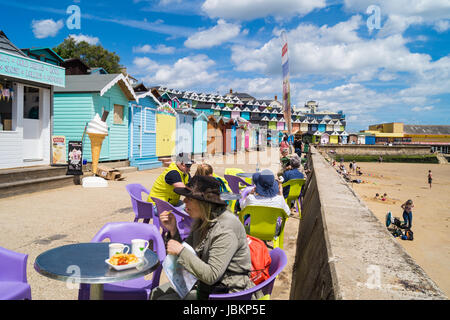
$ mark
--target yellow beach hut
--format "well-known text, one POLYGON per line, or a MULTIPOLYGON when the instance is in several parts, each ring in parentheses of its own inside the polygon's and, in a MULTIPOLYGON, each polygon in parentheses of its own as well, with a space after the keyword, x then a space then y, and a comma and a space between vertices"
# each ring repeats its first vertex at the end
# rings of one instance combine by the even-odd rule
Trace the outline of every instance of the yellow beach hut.
POLYGON ((156 117, 157 121, 156 128, 156 157, 165 157, 174 155, 175 151, 176 131, 176 112, 168 103, 164 103, 163 105, 157 108, 157 113, 156 117))

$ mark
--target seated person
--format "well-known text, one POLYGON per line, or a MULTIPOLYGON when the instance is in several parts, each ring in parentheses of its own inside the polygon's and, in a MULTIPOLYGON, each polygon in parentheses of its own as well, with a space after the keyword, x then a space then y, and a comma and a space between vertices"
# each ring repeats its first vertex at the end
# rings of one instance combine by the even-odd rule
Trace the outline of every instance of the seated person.
POLYGON ((275 178, 273 173, 270 170, 266 169, 253 175, 252 180, 256 187, 244 198, 240 200, 240 206, 243 210, 247 206, 264 206, 284 209, 288 216, 291 212, 282 194, 282 189, 281 185, 275 178))
POLYGON ((228 181, 224 178, 214 173, 213 170, 212 166, 206 163, 203 163, 198 165, 197 170, 194 176, 199 176, 197 175, 204 176, 210 176, 215 178, 220 184, 220 189, 221 193, 226 192, 232 193, 232 191, 230 187, 229 186, 228 181))
POLYGON ((277 176, 279 177, 283 175, 284 171, 289 170, 290 168, 290 158, 288 155, 289 151, 286 147, 285 149, 282 149, 282 154, 281 152, 282 157, 280 158, 281 170, 277 172, 277 176))
POLYGON ((183 206, 183 204, 180 200, 180 196, 173 191, 175 187, 184 187, 190 179, 190 170, 193 162, 190 156, 186 153, 181 153, 176 156, 176 161, 171 163, 156 180, 152 187, 147 201, 153 203, 151 197, 154 197, 170 203, 175 206, 183 206))
MULTIPOLYGON (((290 160, 290 165, 291 169, 284 172, 283 176, 283 183, 285 183, 290 180, 295 179, 304 179, 304 174, 299 171, 301 161, 299 157, 295 155, 290 160)), ((283 187, 283 194, 284 198, 288 198, 290 186, 286 186, 288 187, 283 187)))
POLYGON ((357 167, 356 172, 357 175, 360 176, 363 174, 360 167, 357 167))
MULTIPOLYGON (((177 262, 198 279, 197 283, 184 299, 189 300, 207 300, 211 293, 233 293, 252 288, 254 285, 249 276, 252 267, 250 251, 244 226, 237 217, 226 209, 226 203, 220 199, 219 182, 212 177, 199 175, 193 177, 185 188, 175 188, 174 192, 185 197, 186 211, 194 220, 190 235, 185 241, 193 248, 196 254, 184 248, 179 233, 174 215, 167 211, 161 212, 160 217, 161 225, 170 230, 166 238, 167 254, 178 256, 177 262)), ((177 300, 181 299, 169 282, 168 282, 152 290, 150 300, 177 300)), ((262 298, 262 292, 258 291, 252 295, 252 299, 262 298)))

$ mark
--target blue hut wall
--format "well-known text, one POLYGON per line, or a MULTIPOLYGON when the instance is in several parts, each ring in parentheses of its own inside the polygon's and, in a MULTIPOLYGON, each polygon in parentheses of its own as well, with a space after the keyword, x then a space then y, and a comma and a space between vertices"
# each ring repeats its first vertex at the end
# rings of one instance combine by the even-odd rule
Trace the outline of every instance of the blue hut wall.
POLYGON ((326 124, 319 124, 318 127, 318 131, 321 132, 325 132, 326 130, 326 124))
POLYGON ((249 121, 250 119, 250 113, 248 112, 241 112, 241 115, 240 116, 245 119, 249 121))
POLYGON ((236 125, 233 125, 231 128, 231 150, 232 152, 236 151, 237 146, 236 145, 236 125))
POLYGON ((202 117, 197 117, 194 121, 194 129, 193 150, 194 154, 199 154, 208 152, 207 151, 207 119, 206 119, 202 117))
POLYGON ((176 153, 180 153, 183 152, 191 154, 193 151, 193 116, 182 114, 177 114, 176 137, 176 153))
POLYGON ((376 142, 375 136, 366 136, 365 139, 365 144, 370 145, 375 145, 375 140, 376 142))

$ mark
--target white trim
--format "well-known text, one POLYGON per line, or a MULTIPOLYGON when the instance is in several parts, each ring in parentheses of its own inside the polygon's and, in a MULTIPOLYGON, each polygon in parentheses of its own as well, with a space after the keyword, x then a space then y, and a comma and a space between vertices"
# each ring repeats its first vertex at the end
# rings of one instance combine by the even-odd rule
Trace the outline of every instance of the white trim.
POLYGON ((120 74, 115 78, 103 88, 100 92, 100 96, 102 96, 117 83, 121 80, 124 82, 127 88, 131 94, 135 101, 137 98, 133 89, 126 79, 123 74, 120 74))

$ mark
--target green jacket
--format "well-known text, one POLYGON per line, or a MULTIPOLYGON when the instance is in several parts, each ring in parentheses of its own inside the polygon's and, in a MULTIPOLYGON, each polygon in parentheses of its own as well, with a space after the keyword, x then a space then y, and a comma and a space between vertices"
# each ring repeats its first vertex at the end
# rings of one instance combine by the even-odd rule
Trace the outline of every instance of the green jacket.
MULTIPOLYGON (((245 230, 243 225, 235 215, 226 210, 211 222, 210 228, 203 242, 200 238, 200 233, 197 228, 199 221, 194 221, 191 233, 185 241, 195 249, 196 255, 188 250, 183 249, 179 255, 178 262, 182 265, 199 280, 197 291, 198 298, 202 300, 207 299, 210 292, 219 286, 226 286, 230 288, 229 293, 241 291, 255 286, 248 276, 252 268, 250 253, 245 230)), ((262 292, 258 292, 253 298, 258 298, 262 296, 262 292)), ((175 238, 175 240, 182 241, 175 238)))

